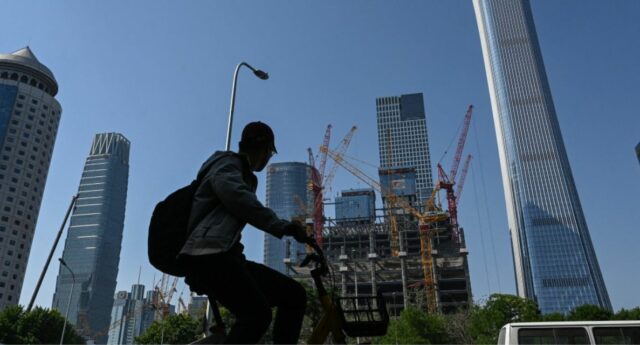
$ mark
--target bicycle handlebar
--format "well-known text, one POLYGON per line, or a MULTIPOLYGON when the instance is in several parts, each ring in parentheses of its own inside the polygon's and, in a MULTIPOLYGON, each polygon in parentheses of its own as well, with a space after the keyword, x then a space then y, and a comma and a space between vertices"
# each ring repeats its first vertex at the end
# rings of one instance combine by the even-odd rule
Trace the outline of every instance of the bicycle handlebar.
POLYGON ((320 274, 324 276, 328 271, 328 265, 326 259, 322 250, 313 237, 309 236, 304 242, 306 244, 310 246, 314 251, 314 253, 307 254, 303 261, 300 263, 299 267, 304 267, 308 265, 312 261, 316 263, 316 268, 320 274))

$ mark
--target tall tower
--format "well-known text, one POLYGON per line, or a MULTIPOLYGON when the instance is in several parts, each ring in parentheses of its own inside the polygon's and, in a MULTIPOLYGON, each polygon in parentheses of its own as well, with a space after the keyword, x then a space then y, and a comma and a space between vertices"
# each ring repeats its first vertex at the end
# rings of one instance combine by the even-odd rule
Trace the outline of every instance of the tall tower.
POLYGON ((562 138, 528 0, 473 0, 481 41, 496 131, 512 245, 518 295, 536 300, 543 313, 567 312, 582 304, 594 304, 608 309, 612 308, 600 270, 581 206, 562 138))
POLYGON ((8 306, 17 304, 19 300, 44 189, 61 114, 61 106, 55 98, 58 90, 58 86, 53 74, 48 68, 39 62, 28 46, 10 54, 0 54, 0 263, 0 310, 8 306))
MULTIPOLYGON (((144 292, 145 286, 140 284, 133 284, 130 294, 126 291, 118 291, 115 296, 111 316, 110 327, 108 331, 108 340, 107 345, 111 345, 134 344, 135 337, 140 336, 149 326, 151 322, 144 322, 149 319, 153 320, 153 315, 148 316, 149 311, 153 312, 154 310, 151 299, 144 299, 144 292)), ((148 294, 155 291, 148 291, 148 294)))
POLYGON ((75 286, 70 271, 61 266, 57 277, 56 288, 53 300, 53 306, 64 314, 69 296, 72 292, 68 317, 82 335, 101 343, 106 343, 107 339, 105 331, 108 327, 114 298, 123 231, 128 181, 130 143, 123 135, 116 133, 103 133, 95 135, 89 156, 86 161, 78 192, 79 196, 71 217, 63 254, 63 258, 75 275, 75 286), (95 340, 94 336, 99 333, 100 337, 95 340))
POLYGON ((376 98, 377 124, 380 161, 380 168, 385 169, 399 167, 412 167, 416 169, 416 180, 417 196, 420 201, 428 199, 433 189, 432 173, 423 97, 422 93, 376 98))
MULTIPOLYGON (((311 171, 312 167, 304 163, 293 162, 270 164, 267 168, 266 206, 270 208, 282 219, 289 220, 293 217, 310 216, 306 214, 313 206, 313 192, 307 186, 311 178, 311 171)), ((304 245, 300 244, 288 237, 280 239, 265 233, 264 244, 264 264, 283 273, 287 273, 284 261, 287 250, 287 243, 289 243, 288 250, 292 258, 296 259, 299 254, 305 256, 304 245)))

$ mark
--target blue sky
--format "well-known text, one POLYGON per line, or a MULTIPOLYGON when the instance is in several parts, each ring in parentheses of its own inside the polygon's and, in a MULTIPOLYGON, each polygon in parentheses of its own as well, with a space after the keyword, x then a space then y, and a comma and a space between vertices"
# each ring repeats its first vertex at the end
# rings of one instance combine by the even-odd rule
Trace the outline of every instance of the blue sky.
MULTIPOLYGON (((460 205, 460 222, 466 231, 474 299, 481 300, 493 292, 516 293, 495 134, 477 27, 471 1, 197 1, 109 2, 89 1, 3 1, 3 19, 0 23, 0 51, 7 53, 29 45, 39 59, 53 71, 59 83, 63 112, 20 302, 26 305, 72 195, 76 192, 85 159, 95 132, 121 131, 132 142, 129 190, 117 290, 130 288, 142 266, 141 282, 150 286, 155 274, 146 258, 147 225, 154 205, 171 191, 191 180, 203 160, 212 152, 224 147, 232 75, 236 64, 244 60, 271 73, 268 81, 258 80, 245 70, 239 77, 233 145, 234 149, 243 123, 260 119, 274 127, 279 153, 271 162, 306 161, 306 147, 319 147, 326 125, 332 123, 334 144, 355 124, 358 128, 348 154, 373 164, 379 163, 375 122, 375 97, 424 92, 433 168, 453 139, 469 103, 476 107, 466 149, 475 157, 460 205)), ((640 2, 633 0, 603 1, 567 0, 563 1, 533 1, 532 8, 561 129, 595 249, 614 308, 640 306, 639 231, 640 165, 632 150, 640 140, 640 121, 637 102, 640 91, 640 2)), ((248 228, 244 236, 247 257, 261 262, 263 234, 248 228)), ((50 308, 58 266, 55 261, 48 274, 36 303, 50 308)), ((332 191, 365 186, 343 170, 338 170, 332 191)), ((258 194, 264 199, 264 172, 258 194)), ((452 152, 444 158, 445 167, 451 164, 452 152)), ((362 167, 374 177, 375 168, 362 167)), ((55 257, 61 254, 64 238, 55 257)))

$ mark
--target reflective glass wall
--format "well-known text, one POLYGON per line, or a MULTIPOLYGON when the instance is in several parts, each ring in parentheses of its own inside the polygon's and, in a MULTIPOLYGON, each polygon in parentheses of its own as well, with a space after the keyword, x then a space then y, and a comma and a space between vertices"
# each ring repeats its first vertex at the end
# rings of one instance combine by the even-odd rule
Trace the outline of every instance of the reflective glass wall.
POLYGON ((611 305, 599 267, 578 196, 562 138, 539 46, 530 5, 528 0, 473 0, 479 29, 497 136, 516 274, 518 294, 536 300, 542 312, 567 312, 581 304, 594 304, 611 309, 611 305))

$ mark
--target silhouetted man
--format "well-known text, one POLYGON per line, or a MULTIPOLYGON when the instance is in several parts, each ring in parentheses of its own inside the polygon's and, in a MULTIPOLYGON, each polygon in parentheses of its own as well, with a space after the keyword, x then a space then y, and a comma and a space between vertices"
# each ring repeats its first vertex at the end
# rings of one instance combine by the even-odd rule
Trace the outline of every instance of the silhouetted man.
POLYGON ((239 145, 239 153, 217 151, 202 166, 198 175, 205 175, 195 194, 188 227, 190 235, 179 257, 187 266, 186 283, 197 293, 212 295, 236 317, 224 343, 243 344, 254 344, 260 341, 272 321, 272 307, 277 308, 273 331, 274 343, 287 344, 297 344, 306 305, 306 292, 300 284, 291 278, 264 265, 246 260, 243 251, 244 246, 240 243, 241 233, 247 223, 276 237, 291 236, 302 243, 307 235, 302 225, 279 219, 273 211, 260 203, 256 196, 257 179, 253 172, 263 170, 276 150, 273 132, 269 126, 261 122, 251 122, 244 128, 239 145))

